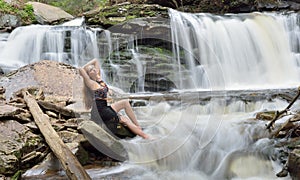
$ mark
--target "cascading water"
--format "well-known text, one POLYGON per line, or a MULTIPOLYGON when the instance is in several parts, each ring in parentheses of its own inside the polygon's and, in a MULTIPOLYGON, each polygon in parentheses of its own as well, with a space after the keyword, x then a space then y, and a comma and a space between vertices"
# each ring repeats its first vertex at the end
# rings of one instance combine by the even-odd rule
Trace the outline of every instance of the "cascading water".
MULTIPOLYGON (((188 106, 178 104, 173 106, 166 102, 154 103, 145 107, 141 107, 136 109, 139 118, 143 119, 142 124, 147 124, 145 132, 152 135, 153 140, 142 140, 138 138, 131 140, 126 140, 122 141, 129 153, 129 161, 119 166, 108 169, 98 169, 89 171, 93 178, 98 179, 105 178, 138 179, 193 179, 197 180, 202 179, 276 179, 276 173, 280 171, 282 167, 276 162, 271 159, 279 155, 278 151, 274 147, 275 141, 267 138, 268 133, 265 128, 265 122, 249 120, 256 112, 265 109, 273 110, 284 108, 287 104, 279 99, 273 102, 263 101, 252 103, 246 103, 242 101, 238 101, 227 104, 223 99, 215 99, 204 105, 192 104, 188 106)), ((185 101, 184 96, 181 101, 185 101)))
MULTIPOLYGON (((299 70, 299 38, 298 15, 294 13, 284 15, 280 14, 255 13, 235 15, 218 16, 210 14, 195 14, 183 13, 170 9, 172 39, 173 45, 173 62, 167 62, 175 68, 167 77, 176 85, 177 89, 250 89, 292 87, 297 85, 300 79, 299 70)), ((113 70, 117 72, 109 80, 114 86, 118 86, 126 91, 130 89, 130 83, 123 83, 131 74, 119 74, 136 69, 136 65, 128 63, 124 67, 118 56, 121 41, 114 38, 110 31, 99 29, 93 29, 82 26, 71 26, 69 22, 66 26, 30 26, 18 28, 11 33, 6 43, 1 42, 0 61, 2 68, 15 69, 27 64, 36 62, 42 59, 48 59, 66 63, 76 66, 80 66, 92 58, 99 58, 103 64, 106 58, 112 68, 107 71, 113 70)), ((126 51, 135 50, 139 47, 132 47, 133 36, 129 36, 126 40, 128 45, 126 51)), ((148 63, 144 63, 142 69, 154 69, 146 68, 148 63)), ((165 69, 157 69, 156 71, 165 71, 165 69)), ((139 56, 137 52, 134 56, 139 56)))
POLYGON ((7 71, 18 68, 25 65, 36 62, 43 59, 52 60, 69 64, 76 66, 84 64, 86 60, 94 57, 99 58, 99 53, 95 39, 94 35, 103 30, 97 29, 91 30, 84 27, 70 26, 52 26, 30 25, 32 26, 20 27, 12 32, 6 42, 1 49, 0 54, 0 66, 7 69, 7 71))
MULTIPOLYGON (((203 105, 199 97, 192 97, 197 103, 189 103, 184 94, 178 103, 166 103, 162 98, 160 103, 149 104, 145 107, 135 108, 139 118, 145 125, 145 132, 153 136, 153 140, 145 141, 138 138, 131 140, 122 141, 129 153, 129 161, 119 166, 108 170, 90 171, 94 178, 117 177, 132 179, 244 179, 276 179, 276 173, 280 171, 282 165, 275 160, 279 154, 275 147, 276 141, 268 138, 268 133, 265 128, 265 122, 248 120, 259 111, 284 109, 288 103, 275 99, 271 102, 262 100, 250 103, 225 99, 226 95, 222 98, 211 99, 209 103, 203 105)), ((216 16, 209 14, 188 14, 170 10, 173 43, 174 63, 178 65, 175 71, 179 72, 173 80, 180 89, 209 89, 213 90, 279 88, 295 87, 299 82, 298 62, 297 57, 298 50, 292 37, 296 34, 297 26, 292 27, 290 21, 296 22, 295 17, 289 16, 285 17, 281 15, 256 13, 241 15, 216 16)))
MULTIPOLYGON (((286 16, 273 14, 253 13, 249 14, 218 16, 203 13, 197 14, 182 13, 174 10, 170 10, 172 34, 174 45, 175 63, 182 63, 181 58, 185 58, 186 69, 190 69, 190 82, 181 82, 180 86, 195 88, 205 88, 209 82, 210 88, 241 89, 256 88, 274 88, 292 86, 296 86, 299 82, 300 78, 299 73, 299 66, 297 66, 298 49, 299 43, 298 37, 299 29, 297 22, 298 16, 294 14, 286 16), (199 73, 199 69, 205 72, 205 76, 199 73), (181 55, 183 51, 183 57, 181 55)), ((179 77, 185 76, 179 72, 179 77)))
MULTIPOLYGON (((152 103, 151 99, 146 107, 134 108, 147 133, 155 139, 147 141, 136 138, 122 142, 128 151, 130 160, 115 168, 100 170, 88 170, 93 178, 113 177, 117 176, 126 179, 241 179, 275 179, 280 165, 270 157, 277 154, 273 146, 275 141, 266 138, 265 123, 258 121, 252 122, 248 120, 258 111, 265 109, 283 109, 287 104, 279 100, 273 102, 261 101, 250 103, 232 100, 228 103, 226 97, 222 99, 214 98, 205 103, 201 102, 200 98, 195 96, 192 104, 188 102, 183 92, 181 99, 175 102, 167 102, 163 99, 158 103, 152 103)), ((171 79, 178 89, 203 89, 207 90, 250 89, 293 87, 299 82, 299 42, 298 38, 299 30, 297 23, 298 16, 294 14, 285 15, 257 13, 234 15, 218 16, 210 14, 191 14, 170 10, 173 51, 174 56, 173 60, 174 74, 171 79)), ((118 71, 117 76, 125 65, 121 66, 116 64, 119 60, 111 59, 111 52, 119 48, 119 44, 114 48, 110 33, 106 32, 105 42, 99 42, 101 29, 90 29, 83 27, 29 26, 16 29, 9 37, 5 44, 1 43, 0 58, 0 65, 6 67, 16 67, 38 61, 45 58, 80 66, 88 60, 96 57, 103 61, 108 54, 108 61, 118 71), (104 48, 104 43, 109 45, 104 48)), ((124 78, 114 79, 114 84, 120 85, 119 88, 125 89, 124 78)), ((132 49, 137 47, 128 47, 132 49)))

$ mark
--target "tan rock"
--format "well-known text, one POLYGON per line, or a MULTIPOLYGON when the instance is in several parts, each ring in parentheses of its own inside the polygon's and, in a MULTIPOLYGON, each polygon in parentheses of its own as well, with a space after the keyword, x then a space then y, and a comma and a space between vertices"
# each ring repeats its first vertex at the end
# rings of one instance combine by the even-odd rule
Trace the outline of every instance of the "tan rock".
POLYGON ((52 6, 45 4, 37 2, 28 2, 28 4, 30 4, 33 6, 35 15, 36 15, 38 22, 42 24, 51 24, 55 22, 58 22, 66 20, 70 20, 74 18, 74 17, 61 9, 57 7, 52 6))
POLYGON ((38 136, 31 133, 29 128, 13 120, 10 120, 6 121, 0 122, 0 174, 11 174, 15 173, 18 169, 20 164, 20 161, 22 154, 25 154, 29 152, 34 148, 35 148, 41 144, 41 138, 38 136))
POLYGON ((81 96, 82 92, 83 83, 81 79, 79 74, 75 68, 69 65, 49 60, 41 60, 41 61, 31 64, 25 66, 5 76, 7 80, 3 82, 3 87, 6 88, 5 95, 6 99, 10 99, 14 93, 24 88, 33 87, 37 87, 42 89, 46 100, 54 102, 65 101, 69 100, 73 98, 73 92, 78 92, 76 96, 81 96))

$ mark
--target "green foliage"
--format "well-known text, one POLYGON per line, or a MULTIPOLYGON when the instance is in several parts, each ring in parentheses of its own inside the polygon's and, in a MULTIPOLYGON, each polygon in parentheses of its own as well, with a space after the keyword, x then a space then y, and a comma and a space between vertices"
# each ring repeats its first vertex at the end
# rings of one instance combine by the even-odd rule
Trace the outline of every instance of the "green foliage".
POLYGON ((109 1, 110 0, 45 0, 41 1, 38 1, 47 4, 58 7, 71 14, 77 16, 83 13, 84 12, 97 8, 102 8, 108 5, 109 1))
POLYGON ((10 13, 15 11, 15 8, 14 8, 7 3, 2 0, 0 0, 0 13, 10 13))
POLYGON ((23 7, 24 8, 20 10, 16 13, 25 21, 29 21, 30 22, 35 21, 35 18, 33 6, 29 4, 27 4, 23 7))
POLYGON ((19 16, 22 20, 23 22, 27 23, 31 23, 35 21, 34 11, 32 5, 26 4, 22 6, 18 7, 15 7, 7 3, 2 0, 0 0, 0 13, 7 14, 11 14, 19 16))
POLYGON ((23 172, 20 170, 18 171, 12 176, 11 180, 17 180, 21 179, 21 176, 23 172))
POLYGON ((109 0, 98 0, 99 2, 98 1, 98 6, 101 8, 105 7, 109 4, 109 0))

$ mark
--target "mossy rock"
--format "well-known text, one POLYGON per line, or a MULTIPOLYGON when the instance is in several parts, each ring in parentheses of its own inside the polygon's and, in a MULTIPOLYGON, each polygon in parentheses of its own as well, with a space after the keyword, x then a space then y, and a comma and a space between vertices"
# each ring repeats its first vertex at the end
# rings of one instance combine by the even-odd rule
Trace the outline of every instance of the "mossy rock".
POLYGON ((86 18, 86 23, 91 26, 94 25, 101 26, 105 28, 108 28, 112 26, 116 25, 120 23, 123 23, 132 19, 144 17, 163 17, 167 18, 168 16, 168 8, 163 7, 158 5, 138 4, 133 4, 128 3, 124 4, 119 4, 109 7, 104 8, 96 11, 91 11, 84 14, 86 18))

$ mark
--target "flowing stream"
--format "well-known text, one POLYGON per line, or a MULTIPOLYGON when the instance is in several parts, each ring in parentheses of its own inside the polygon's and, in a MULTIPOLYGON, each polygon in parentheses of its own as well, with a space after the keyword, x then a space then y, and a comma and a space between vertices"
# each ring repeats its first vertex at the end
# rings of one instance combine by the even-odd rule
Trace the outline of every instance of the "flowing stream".
MULTIPOLYGON (((138 138, 121 141, 129 153, 129 160, 115 167, 100 169, 91 169, 87 172, 95 179, 117 178, 124 179, 251 179, 276 179, 276 173, 280 171, 283 165, 279 163, 280 149, 275 148, 276 141, 269 139, 265 126, 266 122, 250 120, 255 117, 255 113, 264 110, 280 110, 286 107, 287 103, 279 99, 268 100, 264 99, 248 102, 237 99, 227 98, 226 90, 253 90, 270 89, 274 91, 281 88, 295 88, 300 83, 299 64, 299 16, 295 13, 279 14, 267 13, 231 14, 221 16, 210 14, 191 14, 170 10, 170 24, 173 46, 173 53, 172 62, 174 75, 169 79, 175 84, 180 95, 179 100, 173 101, 150 99, 146 106, 134 107, 138 117, 145 130, 154 139, 146 141, 138 138), (217 90, 224 90, 226 94, 203 102, 200 96, 194 96, 191 103, 185 92, 204 91, 213 92, 217 90)), ((0 34, 0 66, 7 71, 44 59, 54 60, 80 66, 95 57, 102 61, 107 58, 112 67, 121 72, 122 66, 111 59, 111 51, 119 48, 121 39, 112 36, 110 32, 106 30, 82 26, 82 20, 79 27, 68 24, 60 26, 43 26, 35 25, 18 28, 12 32, 9 36, 0 34)), ((147 68, 140 57, 132 35, 125 38, 131 45, 127 47, 132 54, 132 66, 138 69, 139 76, 143 76, 147 68)), ((129 90, 121 79, 115 82, 123 90, 129 90)), ((143 81, 137 86, 140 91, 144 92, 143 81)))
POLYGON ((146 107, 137 109, 138 117, 142 118, 142 124, 146 124, 147 129, 145 131, 151 135, 154 139, 150 141, 146 141, 138 138, 131 140, 125 140, 122 142, 129 152, 130 160, 116 167, 105 169, 94 169, 88 172, 95 178, 148 179, 193 179, 197 180, 202 179, 276 179, 276 173, 281 170, 281 166, 278 162, 271 160, 279 157, 279 149, 273 148, 276 142, 267 138, 267 133, 265 129, 265 122, 250 120, 249 119, 254 117, 255 112, 265 109, 273 110, 283 108, 287 105, 284 101, 276 100, 273 102, 261 101, 254 103, 247 103, 240 101, 233 102, 226 105, 225 101, 221 99, 215 99, 204 105, 197 104, 186 106, 173 106, 166 102, 154 103, 146 107))

